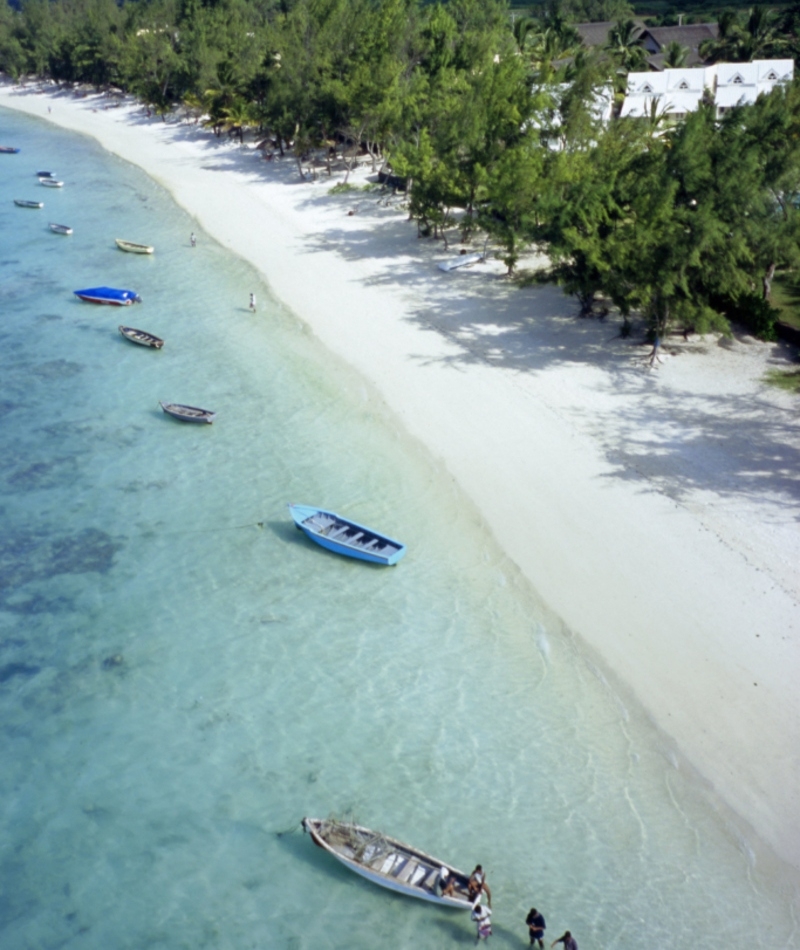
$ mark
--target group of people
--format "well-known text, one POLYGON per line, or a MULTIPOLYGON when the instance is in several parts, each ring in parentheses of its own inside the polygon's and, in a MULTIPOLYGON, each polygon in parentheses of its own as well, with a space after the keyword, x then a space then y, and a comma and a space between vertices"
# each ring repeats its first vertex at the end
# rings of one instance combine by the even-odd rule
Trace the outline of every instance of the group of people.
MULTIPOLYGON (((492 935, 491 918, 491 891, 486 880, 486 875, 480 863, 472 872, 468 880, 467 897, 473 906, 471 918, 476 925, 476 944, 492 935), (482 897, 485 893, 488 904, 482 904, 482 897)), ((544 935, 546 927, 544 916, 533 906, 524 920, 529 930, 530 945, 533 946, 538 943, 539 950, 544 950, 544 935)), ((455 881, 446 868, 441 868, 437 885, 438 893, 443 896, 455 896, 455 881)), ((563 950, 578 950, 578 944, 569 930, 551 943, 551 950, 558 944, 563 944, 563 950)))

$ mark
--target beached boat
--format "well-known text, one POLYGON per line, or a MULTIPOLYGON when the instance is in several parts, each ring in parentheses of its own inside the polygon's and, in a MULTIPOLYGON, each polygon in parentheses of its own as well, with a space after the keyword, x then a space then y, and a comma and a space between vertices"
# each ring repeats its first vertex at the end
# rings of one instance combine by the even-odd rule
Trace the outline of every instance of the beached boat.
POLYGON ((82 300, 93 303, 126 306, 135 303, 141 302, 141 298, 133 290, 118 289, 107 287, 97 287, 74 291, 74 294, 82 300))
POLYGON ((38 201, 29 200, 21 199, 14 199, 14 204, 20 207, 27 208, 33 208, 40 209, 44 207, 44 202, 38 201))
POLYGON ((157 349, 163 348, 164 340, 154 335, 135 328, 119 325, 119 331, 122 336, 134 343, 144 346, 157 349))
POLYGON ((71 235, 73 232, 73 228, 69 226, 62 224, 54 223, 50 222, 49 225, 50 230, 58 234, 67 235, 71 235))
POLYGON ((158 402, 164 412, 177 419, 187 422, 212 424, 217 413, 196 407, 179 404, 158 402))
POLYGON ((20 152, 20 148, 5 146, 0 146, 0 154, 15 154, 20 152))
POLYGON ((307 536, 326 549, 354 558, 383 565, 394 565, 403 557, 406 551, 405 545, 374 530, 346 519, 332 512, 310 506, 291 504, 288 507, 297 527, 305 532, 307 536))
POLYGON ((439 269, 446 272, 462 267, 471 265, 483 261, 484 257, 483 253, 475 253, 470 255, 464 255, 449 261, 439 263, 439 269))
POLYGON ((64 185, 63 181, 58 180, 52 177, 40 177, 39 180, 40 184, 47 187, 56 188, 60 188, 64 185))
POLYGON ((154 247, 116 238, 115 242, 121 250, 131 253, 144 254, 152 254, 154 251, 154 247))
POLYGON ((328 819, 324 820, 305 817, 301 823, 316 844, 327 851, 348 868, 376 884, 397 892, 456 909, 471 910, 473 906, 467 898, 468 876, 451 865, 397 840, 355 824, 328 819), (453 880, 454 890, 453 896, 444 896, 437 885, 443 868, 447 870, 447 880, 453 880))

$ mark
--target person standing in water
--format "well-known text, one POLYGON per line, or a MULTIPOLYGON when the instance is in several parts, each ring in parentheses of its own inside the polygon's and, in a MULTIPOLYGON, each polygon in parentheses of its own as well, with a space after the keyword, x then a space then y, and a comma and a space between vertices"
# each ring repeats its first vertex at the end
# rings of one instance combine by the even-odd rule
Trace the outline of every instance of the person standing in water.
POLYGON ((551 950, 556 944, 561 943, 563 944, 563 950, 578 950, 578 944, 574 937, 572 936, 570 931, 566 931, 562 936, 551 943, 551 950))
POLYGON ((477 930, 476 940, 476 944, 482 939, 487 940, 492 935, 491 918, 492 911, 489 907, 485 907, 477 900, 471 913, 471 919, 475 922, 477 930))
POLYGON ((254 314, 256 311, 256 297, 254 293, 251 293, 250 296, 249 308, 254 314))
POLYGON ((196 247, 196 238, 194 232, 192 232, 190 236, 190 243, 192 247, 196 247))
POLYGON ((546 928, 545 920, 542 914, 534 907, 529 912, 525 921, 529 929, 531 947, 538 941, 540 950, 544 950, 544 932, 546 928))

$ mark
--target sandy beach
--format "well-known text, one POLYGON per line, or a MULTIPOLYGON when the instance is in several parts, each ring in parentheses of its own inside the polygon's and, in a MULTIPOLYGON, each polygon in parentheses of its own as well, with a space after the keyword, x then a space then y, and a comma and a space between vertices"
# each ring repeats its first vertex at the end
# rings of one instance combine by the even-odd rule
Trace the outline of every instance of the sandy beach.
MULTIPOLYGON (((244 147, 187 123, 148 118, 137 104, 43 88, 0 85, 0 103, 96 138, 106 149, 139 166, 169 190, 205 231, 258 268, 277 296, 329 349, 367 379, 402 424, 454 478, 538 595, 623 702, 638 702, 663 733, 663 752, 678 769, 693 769, 730 810, 730 828, 750 854, 800 867, 800 616, 800 430, 797 398, 764 384, 766 371, 789 367, 796 354, 784 344, 764 344, 748 336, 670 338, 652 369, 640 334, 622 340, 617 319, 579 319, 577 304, 554 287, 519 288, 507 280, 499 260, 444 273, 436 265, 457 256, 461 246, 420 239, 403 209, 379 192, 327 193, 340 176, 301 182, 293 157, 266 162, 250 142, 244 147)), ((361 168, 350 179, 358 185, 369 179, 371 168, 361 168)))

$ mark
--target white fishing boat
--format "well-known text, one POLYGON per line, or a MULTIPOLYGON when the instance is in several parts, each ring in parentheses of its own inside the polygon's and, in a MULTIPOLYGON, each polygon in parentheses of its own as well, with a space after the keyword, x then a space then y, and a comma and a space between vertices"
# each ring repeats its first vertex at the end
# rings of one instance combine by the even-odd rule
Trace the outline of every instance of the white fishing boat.
POLYGON ((212 424, 217 413, 208 410, 181 404, 168 403, 158 402, 165 413, 181 421, 195 423, 203 423, 212 424))
POLYGON ((150 348, 161 349, 164 344, 164 340, 150 333, 134 328, 120 325, 118 329, 121 335, 132 342, 150 348))
POLYGON ((114 241, 120 249, 129 253, 146 254, 153 254, 154 250, 153 246, 133 242, 118 238, 114 241))
POLYGON ((468 255, 463 255, 452 260, 439 263, 439 269, 446 272, 463 267, 472 265, 480 262, 484 260, 484 256, 481 252, 468 255))
POLYGON ((39 177, 39 183, 44 186, 52 188, 60 188, 64 186, 64 182, 51 177, 39 177))
POLYGON ((49 225, 50 230, 58 234, 67 235, 71 235, 73 232, 73 228, 69 226, 62 224, 54 223, 50 222, 49 225))
POLYGON ((374 883, 397 892, 444 906, 464 910, 471 910, 473 905, 467 898, 469 877, 451 865, 397 840, 352 823, 328 819, 306 818, 302 822, 304 830, 310 834, 313 841, 351 870, 374 883), (443 893, 442 885, 444 881, 453 883, 452 894, 443 893))

